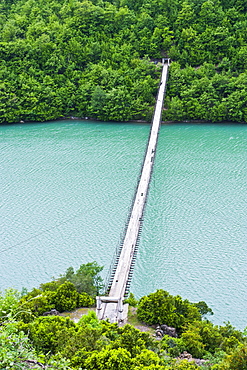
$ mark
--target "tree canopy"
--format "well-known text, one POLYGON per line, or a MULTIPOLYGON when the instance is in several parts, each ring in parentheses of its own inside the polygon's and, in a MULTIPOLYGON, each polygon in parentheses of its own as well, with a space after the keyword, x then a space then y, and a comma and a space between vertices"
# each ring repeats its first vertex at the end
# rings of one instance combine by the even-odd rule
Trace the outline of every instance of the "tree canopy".
POLYGON ((163 119, 175 121, 194 120, 247 122, 246 91, 247 19, 245 2, 236 0, 229 1, 221 0, 148 0, 80 0, 2 0, 0 7, 0 123, 27 121, 43 121, 68 116, 88 117, 102 120, 125 121, 133 119, 150 119, 153 110, 160 72, 160 66, 151 62, 167 55, 173 62, 171 66, 163 119))
MULTIPOLYGON (((235 329, 230 323, 226 323, 222 326, 216 326, 202 316, 211 311, 204 301, 198 305, 161 290, 142 298, 138 302, 132 295, 130 301, 137 305, 138 314, 139 318, 151 318, 145 314, 149 311, 153 312, 152 322, 159 322, 165 324, 174 324, 178 336, 165 335, 158 340, 152 334, 152 328, 146 327, 147 332, 143 332, 128 323, 121 328, 116 324, 98 320, 93 309, 85 315, 76 323, 67 316, 60 314, 44 316, 41 310, 33 314, 33 307, 25 306, 27 295, 23 297, 16 291, 9 289, 0 295, 0 362, 4 369, 19 370, 48 368, 52 370, 88 370, 92 369, 116 370, 196 370, 199 366, 195 363, 195 359, 204 359, 199 367, 203 370, 225 370, 229 369, 240 370, 245 369, 247 348, 246 333, 235 329), (188 352, 191 357, 190 361, 183 358, 188 352), (27 316, 29 310, 29 320, 25 320, 27 316)), ((70 289, 71 294, 67 299, 68 303, 76 290, 75 286, 69 281, 60 283, 55 291, 48 290, 49 283, 41 285, 47 290, 33 289, 29 294, 29 301, 37 299, 37 292, 47 292, 54 293, 61 288, 64 292, 60 297, 62 302, 70 289)), ((35 306, 43 307, 39 300, 35 306)))
POLYGON ((104 269, 95 262, 88 262, 90 263, 80 265, 79 269, 75 273, 73 267, 69 267, 65 273, 53 281, 41 284, 39 289, 35 288, 31 291, 21 297, 18 305, 20 306, 21 310, 20 314, 23 321, 28 322, 33 320, 33 317, 37 317, 54 309, 60 312, 71 311, 79 307, 90 307, 95 305, 95 298, 96 294, 99 294, 103 287, 103 281, 99 274, 104 269))

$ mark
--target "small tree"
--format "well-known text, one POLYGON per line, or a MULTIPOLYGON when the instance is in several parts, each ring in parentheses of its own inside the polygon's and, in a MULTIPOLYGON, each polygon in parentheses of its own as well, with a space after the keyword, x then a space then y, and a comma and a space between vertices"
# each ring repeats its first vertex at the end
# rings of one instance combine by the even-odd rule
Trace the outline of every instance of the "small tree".
POLYGON ((0 323, 7 320, 8 315, 15 316, 18 312, 20 310, 18 310, 20 295, 17 290, 11 289, 7 289, 2 295, 0 291, 0 323))
POLYGON ((160 289, 155 292, 141 298, 138 307, 137 311, 137 315, 138 319, 151 325, 154 324, 166 324, 174 327, 181 330, 184 325, 190 322, 201 319, 201 316, 196 306, 187 300, 182 300, 181 296, 172 296, 167 292, 160 289))
POLYGON ((247 346, 246 344, 242 344, 236 348, 231 354, 226 357, 220 365, 218 365, 217 370, 247 370, 247 346))
POLYGON ((88 370, 130 370, 132 367, 132 363, 130 354, 126 349, 122 348, 117 348, 119 349, 106 349, 101 351, 97 353, 93 353, 85 362, 85 368, 88 370))
POLYGON ((84 292, 90 295, 94 296, 98 294, 103 287, 103 280, 99 274, 103 269, 103 267, 98 265, 96 261, 80 265, 79 269, 75 273, 72 267, 68 268, 65 275, 61 276, 60 280, 65 281, 69 281, 74 284, 78 293, 84 292))
POLYGON ((78 301, 79 297, 79 293, 77 292, 75 287, 73 283, 66 281, 64 284, 60 285, 55 294, 54 301, 56 309, 61 312, 66 311, 70 311, 76 308, 77 306, 78 301))
POLYGON ((71 319, 60 316, 48 316, 44 317, 39 317, 32 322, 28 327, 29 331, 29 336, 36 350, 46 353, 50 352, 50 353, 54 354, 61 351, 65 346, 67 342, 75 333, 75 325, 71 319))

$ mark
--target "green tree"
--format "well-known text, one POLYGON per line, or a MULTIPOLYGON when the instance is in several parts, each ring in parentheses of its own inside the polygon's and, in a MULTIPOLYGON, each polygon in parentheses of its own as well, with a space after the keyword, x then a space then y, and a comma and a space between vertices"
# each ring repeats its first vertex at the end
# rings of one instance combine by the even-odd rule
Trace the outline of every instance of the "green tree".
POLYGON ((85 367, 89 370, 130 370, 132 367, 132 363, 130 354, 126 349, 122 348, 117 348, 119 349, 106 349, 101 351, 97 353, 93 353, 85 362, 85 367))
POLYGON ((242 344, 238 347, 221 362, 223 363, 221 363, 215 367, 215 369, 220 370, 246 370, 247 368, 247 348, 246 344, 242 344))
POLYGON ((19 310, 19 302, 20 296, 19 292, 13 289, 6 289, 4 293, 2 295, 0 291, 0 323, 3 322, 8 321, 9 317, 13 318, 18 316, 19 310))
POLYGON ((70 311, 74 309, 78 306, 79 293, 77 292, 75 287, 73 283, 66 281, 65 283, 61 284, 55 293, 54 298, 55 307, 59 312, 70 311))
POLYGON ((18 329, 18 325, 13 319, 0 326, 0 363, 1 369, 12 370, 25 370, 30 368, 34 369, 38 369, 48 367, 52 370, 71 370, 68 361, 60 356, 56 359, 51 356, 48 360, 42 356, 38 356, 31 342, 26 334, 22 331, 18 329))
POLYGON ((153 324, 166 324, 169 326, 173 326, 176 328, 181 330, 183 326, 187 323, 192 322, 201 318, 201 316, 197 308, 187 300, 182 301, 184 300, 179 296, 174 297, 167 292, 160 289, 155 292, 141 298, 138 307, 137 311, 137 315, 138 319, 152 325, 153 324))
POLYGON ((107 117, 106 109, 105 106, 107 102, 108 98, 107 93, 98 85, 97 85, 94 90, 92 94, 91 101, 91 112, 92 116, 93 116, 100 119, 104 119, 104 117, 107 117))
POLYGON ((56 305, 54 301, 55 293, 51 291, 46 292, 35 295, 37 296, 32 297, 32 296, 28 294, 21 298, 19 302, 19 306, 20 312, 19 318, 25 322, 29 322, 33 320, 33 318, 42 315, 46 312, 52 310, 50 309, 54 309, 56 305))
POLYGON ((142 352, 145 348, 154 349, 156 348, 156 344, 152 339, 149 334, 150 333, 144 333, 139 330, 128 324, 126 324, 123 328, 119 328, 118 333, 119 335, 111 345, 112 348, 124 348, 130 353, 132 357, 134 357, 142 352))
POLYGON ((212 310, 206 303, 207 302, 201 301, 199 302, 194 304, 198 309, 201 315, 204 316, 210 314, 208 315, 212 315, 214 314, 212 310))
POLYGON ((65 275, 61 276, 61 281, 65 281, 67 280, 74 284, 78 293, 86 293, 90 295, 94 296, 100 292, 103 287, 103 280, 99 275, 103 268, 104 267, 100 266, 94 261, 89 263, 80 265, 79 269, 75 272, 73 272, 73 268, 70 267, 67 271, 65 275))
POLYGON ((45 317, 38 317, 31 323, 26 326, 26 330, 29 331, 29 335, 30 339, 34 346, 36 350, 46 353, 50 352, 54 354, 62 350, 65 346, 69 338, 71 338, 75 333, 75 324, 68 318, 63 317, 59 316, 49 316, 45 317))
POLYGON ((181 338, 182 342, 184 345, 186 349, 186 351, 190 353, 193 357, 197 358, 201 358, 205 355, 206 351, 205 350, 205 346, 203 343, 202 338, 200 334, 199 328, 195 328, 193 327, 192 329, 190 328, 185 331, 187 332, 182 333, 181 338))
POLYGON ((141 351, 141 353, 136 356, 133 360, 133 365, 135 365, 137 366, 133 368, 136 370, 136 369, 145 367, 150 368, 150 366, 161 365, 162 363, 162 361, 160 357, 155 353, 154 352, 147 349, 145 349, 141 351))

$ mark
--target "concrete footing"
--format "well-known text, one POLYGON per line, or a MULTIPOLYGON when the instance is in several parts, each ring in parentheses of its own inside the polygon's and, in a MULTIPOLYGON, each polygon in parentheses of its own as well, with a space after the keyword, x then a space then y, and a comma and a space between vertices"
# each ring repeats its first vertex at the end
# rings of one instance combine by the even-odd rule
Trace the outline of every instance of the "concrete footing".
POLYGON ((128 314, 128 305, 127 303, 123 303, 123 298, 121 297, 111 297, 97 296, 96 299, 97 304, 96 309, 96 313, 99 320, 103 320, 101 319, 107 320, 111 323, 118 323, 119 325, 123 325, 127 322, 128 314))

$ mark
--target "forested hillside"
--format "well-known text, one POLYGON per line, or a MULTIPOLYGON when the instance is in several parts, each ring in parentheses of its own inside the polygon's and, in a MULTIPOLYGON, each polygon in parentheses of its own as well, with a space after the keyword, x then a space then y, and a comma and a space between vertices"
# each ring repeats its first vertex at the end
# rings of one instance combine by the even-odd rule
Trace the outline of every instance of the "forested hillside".
POLYGON ((168 55, 172 61, 163 120, 199 120, 247 122, 247 14, 247 0, 231 0, 91 0, 1 0, 0 8, 0 122, 39 121, 54 119, 65 116, 89 117, 103 120, 126 121, 132 119, 151 119, 160 73, 160 66, 150 61, 168 55))

